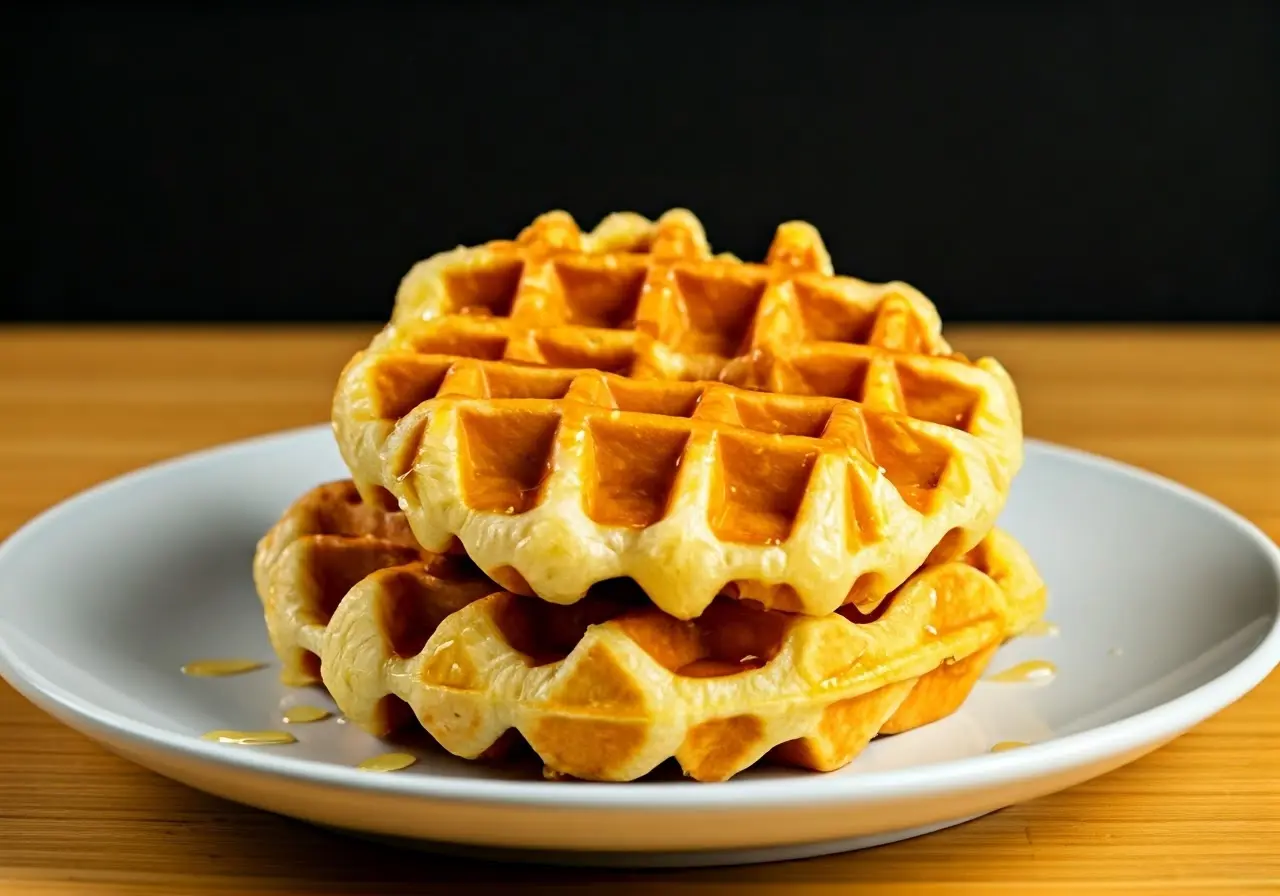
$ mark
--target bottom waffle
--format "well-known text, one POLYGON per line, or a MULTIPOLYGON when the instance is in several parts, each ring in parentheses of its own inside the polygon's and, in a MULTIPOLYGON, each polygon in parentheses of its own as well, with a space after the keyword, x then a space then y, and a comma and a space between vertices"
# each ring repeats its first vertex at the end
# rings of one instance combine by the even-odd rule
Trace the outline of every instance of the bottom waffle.
POLYGON ((253 568, 269 634, 290 684, 323 683, 345 716, 380 737, 416 719, 442 747, 463 758, 490 757, 510 746, 514 728, 554 773, 589 780, 634 781, 673 756, 688 776, 703 781, 725 780, 765 758, 823 772, 845 766, 877 735, 901 732, 944 718, 964 701, 999 645, 1041 616, 1046 590, 1027 554, 1011 537, 997 529, 964 558, 919 570, 870 617, 848 607, 830 616, 808 617, 754 608, 749 602, 718 598, 699 619, 679 621, 656 610, 637 588, 621 581, 602 583, 576 605, 559 606, 502 591, 461 557, 433 555, 418 549, 401 514, 364 506, 350 481, 321 486, 301 498, 260 542, 253 568))

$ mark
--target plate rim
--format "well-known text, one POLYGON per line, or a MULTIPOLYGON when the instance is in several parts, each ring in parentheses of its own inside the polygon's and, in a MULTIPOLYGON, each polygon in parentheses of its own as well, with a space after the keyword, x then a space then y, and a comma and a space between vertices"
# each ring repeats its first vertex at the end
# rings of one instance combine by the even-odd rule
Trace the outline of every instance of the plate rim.
MULTIPOLYGON (((377 776, 319 760, 286 757, 263 751, 233 750, 140 721, 100 706, 50 681, 11 651, 0 628, 0 676, 26 699, 53 716, 66 715, 93 730, 204 763, 283 779, 297 784, 498 807, 541 807, 606 811, 756 809, 783 809, 908 799, 992 788, 1069 771, 1169 740, 1236 702, 1260 684, 1280 663, 1280 548, 1256 524, 1217 500, 1160 474, 1102 455, 1028 436, 1024 441, 1027 455, 1039 453, 1136 479, 1201 507, 1248 539, 1270 565, 1275 584, 1273 613, 1268 632, 1239 662, 1203 684, 1165 702, 1114 721, 1000 754, 983 754, 901 769, 879 770, 851 776, 816 775, 692 784, 683 781, 642 783, 514 781, 433 775, 377 776)), ((25 522, 0 544, 0 565, 79 507, 143 480, 219 457, 263 450, 275 442, 317 438, 332 427, 315 423, 226 442, 150 463, 93 485, 55 503, 25 522)))

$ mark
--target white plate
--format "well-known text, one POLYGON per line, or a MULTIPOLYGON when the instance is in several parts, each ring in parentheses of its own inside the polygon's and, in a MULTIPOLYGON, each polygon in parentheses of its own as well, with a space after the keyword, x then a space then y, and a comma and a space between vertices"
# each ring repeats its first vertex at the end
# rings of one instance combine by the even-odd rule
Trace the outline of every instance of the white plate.
POLYGON ((326 425, 201 452, 108 482, 46 512, 0 546, 0 673, 24 695, 59 719, 141 765, 220 796, 320 824, 456 851, 484 848, 499 857, 638 865, 748 862, 837 852, 913 836, 1076 784, 1120 766, 1163 744, 1252 689, 1280 662, 1280 550, 1250 523, 1183 487, 1112 462, 1032 442, 1001 523, 1024 543, 1050 586, 1049 618, 1061 627, 1057 637, 1023 637, 1003 647, 990 668, 994 673, 1024 659, 1049 659, 1059 672, 1048 685, 981 682, 957 714, 920 730, 877 740, 848 768, 828 775, 761 768, 716 785, 671 778, 623 784, 542 781, 535 768, 501 769, 458 760, 429 745, 416 745, 419 763, 393 775, 358 771, 354 764, 389 748, 351 726, 328 721, 290 727, 298 744, 266 747, 227 746, 199 739, 208 729, 280 729, 281 709, 293 703, 329 703, 322 691, 281 687, 274 667, 232 678, 187 678, 179 668, 196 657, 247 656, 272 659, 249 574, 254 544, 287 504, 312 485, 345 475, 326 425), (991 753, 999 741, 1030 741, 1026 748, 991 753))

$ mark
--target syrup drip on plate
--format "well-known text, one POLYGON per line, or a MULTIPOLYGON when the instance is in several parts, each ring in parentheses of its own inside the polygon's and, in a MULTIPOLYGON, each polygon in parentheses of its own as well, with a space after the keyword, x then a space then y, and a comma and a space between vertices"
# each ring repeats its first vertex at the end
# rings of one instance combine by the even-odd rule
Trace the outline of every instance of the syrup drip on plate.
POLYGON ((320 707, 305 705, 299 705, 288 708, 283 715, 283 723, 290 724, 310 723, 323 720, 331 716, 331 712, 320 707))
POLYGON ((201 739, 222 743, 251 746, 264 745, 282 745, 296 743, 296 738, 288 732, 267 730, 257 731, 245 731, 222 729, 206 732, 201 739))
POLYGON ((365 771, 382 772, 397 771, 408 767, 416 762, 418 758, 410 754, 393 752, 376 756, 359 763, 357 768, 365 771))
POLYGON ((989 681, 1004 683, 1047 683, 1055 677, 1057 671, 1056 667, 1052 662, 1045 660, 1027 660, 988 677, 989 681))
POLYGON ((222 658, 220 659, 202 659, 193 661, 182 666, 181 671, 186 675, 194 677, 222 677, 240 674, 264 668, 266 664, 260 661, 246 658, 222 658))
POLYGON ((990 752, 995 753, 999 753, 1027 746, 1030 745, 1026 742, 1022 741, 1002 741, 996 743, 990 748, 990 752))

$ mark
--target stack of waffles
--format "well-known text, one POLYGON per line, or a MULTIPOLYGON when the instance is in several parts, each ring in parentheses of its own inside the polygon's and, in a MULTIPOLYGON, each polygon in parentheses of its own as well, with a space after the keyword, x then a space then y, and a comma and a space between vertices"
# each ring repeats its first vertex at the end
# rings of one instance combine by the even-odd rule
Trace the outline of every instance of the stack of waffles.
POLYGON ((656 220, 616 213, 585 234, 563 211, 544 214, 513 240, 445 251, 415 265, 401 283, 390 322, 344 367, 334 394, 332 428, 351 477, 304 494, 260 542, 253 566, 267 627, 288 684, 322 683, 348 719, 378 736, 419 724, 446 750, 460 757, 495 759, 525 740, 553 777, 635 781, 672 757, 692 779, 719 782, 763 760, 823 771, 845 766, 873 739, 937 721, 960 707, 1000 644, 1035 621, 1044 610, 1045 588, 1023 548, 994 525, 1022 460, 1021 408, 1008 373, 993 359, 970 360, 949 348, 932 302, 905 283, 874 284, 835 274, 820 234, 803 222, 781 224, 763 264, 712 253, 699 220, 677 209, 656 220))

